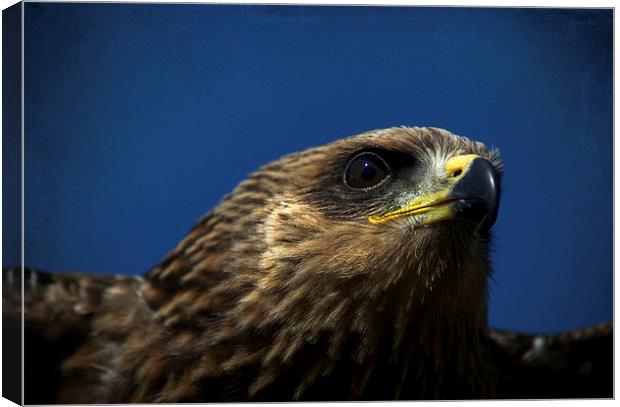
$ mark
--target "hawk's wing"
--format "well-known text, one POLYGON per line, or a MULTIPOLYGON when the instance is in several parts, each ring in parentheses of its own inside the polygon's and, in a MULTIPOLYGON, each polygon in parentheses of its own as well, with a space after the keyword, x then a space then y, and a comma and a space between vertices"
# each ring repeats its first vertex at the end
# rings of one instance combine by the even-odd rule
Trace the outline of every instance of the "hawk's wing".
MULTIPOLYGON (((77 349, 84 364, 83 375, 80 379, 81 384, 96 380, 87 376, 94 371, 87 351, 83 346, 93 335, 93 321, 103 312, 107 289, 114 287, 126 287, 132 284, 137 285, 140 279, 131 277, 118 277, 76 273, 49 273, 25 268, 23 277, 24 299, 24 391, 26 403, 44 403, 57 402, 61 388, 60 379, 67 380, 66 374, 61 371, 61 365, 72 355, 74 360, 77 349)), ((21 329, 21 302, 22 278, 20 269, 3 269, 3 331, 20 340, 18 333, 21 329)), ((18 354, 19 344, 14 339, 6 342, 14 349, 5 348, 3 354, 18 354)), ((85 391, 84 387, 76 386, 76 391, 85 391)))
POLYGON ((559 335, 530 335, 496 330, 490 332, 496 359, 502 371, 498 396, 502 398, 613 398, 613 327, 611 323, 607 323, 559 335))

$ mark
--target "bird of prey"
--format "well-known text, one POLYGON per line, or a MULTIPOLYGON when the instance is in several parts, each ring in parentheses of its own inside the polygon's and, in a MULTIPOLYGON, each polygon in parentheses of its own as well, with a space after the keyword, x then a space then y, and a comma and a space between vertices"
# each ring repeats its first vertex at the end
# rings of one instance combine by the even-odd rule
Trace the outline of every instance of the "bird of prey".
POLYGON ((22 279, 19 269, 4 270, 3 311, 6 326, 19 327, 22 280, 25 292, 25 391, 27 403, 95 403, 324 400, 462 399, 572 397, 613 397, 612 326, 608 324, 569 333, 545 336, 493 331, 487 327, 487 292, 491 230, 498 214, 502 168, 498 151, 438 128, 402 128, 372 131, 283 157, 258 169, 219 202, 159 264, 142 277, 45 272, 26 269, 22 279))

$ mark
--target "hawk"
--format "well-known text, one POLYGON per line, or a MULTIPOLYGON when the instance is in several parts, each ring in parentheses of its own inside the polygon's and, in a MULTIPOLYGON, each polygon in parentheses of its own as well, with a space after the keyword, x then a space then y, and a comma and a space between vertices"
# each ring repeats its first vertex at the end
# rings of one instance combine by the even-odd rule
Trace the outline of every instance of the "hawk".
MULTIPOLYGON (((142 277, 45 272, 26 269, 22 279, 25 292, 25 394, 27 403, 94 403, 331 400, 454 399, 573 397, 612 397, 612 329, 610 324, 553 336, 539 336, 490 330, 487 324, 487 285, 490 274, 489 245, 499 208, 502 167, 497 150, 437 128, 391 128, 366 133, 286 156, 257 170, 220 201, 159 264, 142 277)), ((6 325, 20 326, 21 270, 4 270, 3 314, 6 325)))

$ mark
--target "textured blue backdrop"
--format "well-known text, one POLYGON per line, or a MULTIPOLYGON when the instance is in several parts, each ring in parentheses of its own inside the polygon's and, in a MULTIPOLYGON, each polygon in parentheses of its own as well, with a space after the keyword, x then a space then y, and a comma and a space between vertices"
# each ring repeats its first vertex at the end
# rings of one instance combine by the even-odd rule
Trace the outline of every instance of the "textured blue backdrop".
POLYGON ((398 125, 438 126, 501 149, 506 169, 502 206, 496 230, 495 276, 491 284, 490 323, 496 327, 541 331, 568 329, 612 318, 612 10, 598 10, 222 6, 186 5, 48 4, 25 3, 26 260, 29 265, 53 271, 72 270, 113 273, 143 273, 179 241, 198 218, 258 165, 287 153, 367 130, 398 125))

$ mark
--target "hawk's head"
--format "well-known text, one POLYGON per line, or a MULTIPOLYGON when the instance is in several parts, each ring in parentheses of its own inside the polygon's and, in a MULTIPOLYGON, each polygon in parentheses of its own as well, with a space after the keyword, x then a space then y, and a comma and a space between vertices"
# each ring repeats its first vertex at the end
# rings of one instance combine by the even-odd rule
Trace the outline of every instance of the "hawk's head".
POLYGON ((486 328, 486 285, 489 272, 488 259, 489 230, 498 214, 501 166, 497 152, 487 150, 484 145, 436 128, 395 128, 369 132, 288 156, 264 166, 244 181, 203 219, 150 276, 143 294, 166 326, 196 327, 212 346, 222 345, 222 358, 228 360, 232 369, 240 363, 258 363, 264 367, 249 391, 255 395, 277 379, 277 372, 290 367, 303 349, 318 347, 330 357, 317 364, 295 388, 295 396, 300 398, 311 384, 344 361, 361 366, 398 366, 394 370, 405 370, 411 358, 428 365, 433 352, 447 360, 478 339, 478 330, 486 328))

